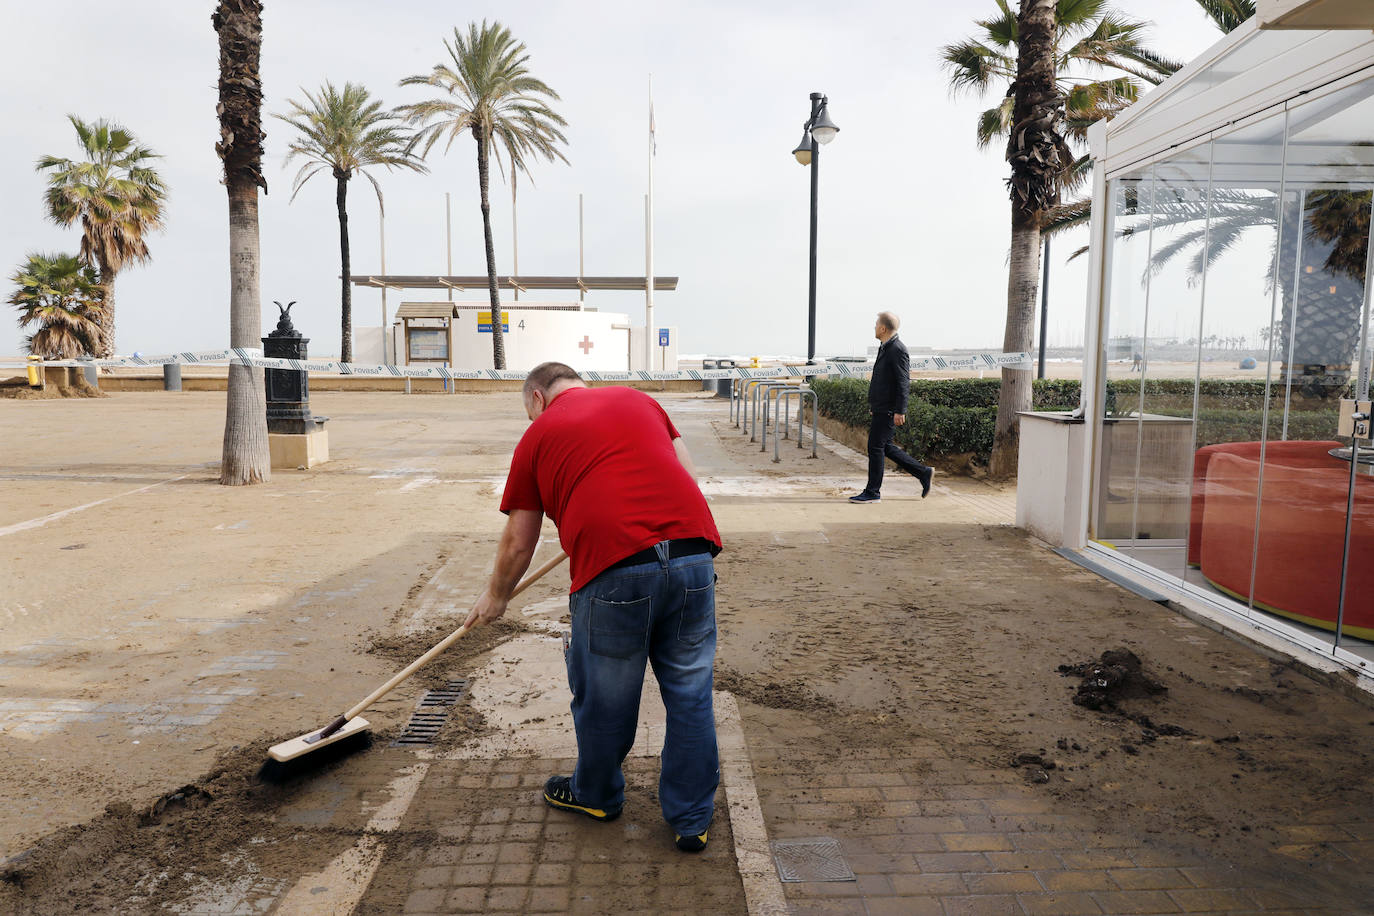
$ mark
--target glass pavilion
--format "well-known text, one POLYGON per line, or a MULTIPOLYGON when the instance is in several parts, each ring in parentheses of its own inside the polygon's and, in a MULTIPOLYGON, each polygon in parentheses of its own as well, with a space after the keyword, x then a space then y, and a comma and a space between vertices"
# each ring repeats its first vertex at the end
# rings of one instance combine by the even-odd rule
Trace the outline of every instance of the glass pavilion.
POLYGON ((1110 123, 1097 125, 1091 137, 1095 166, 1084 391, 1087 436, 1070 477, 1081 490, 1081 527, 1069 546, 1182 598, 1235 629, 1264 631, 1374 677, 1374 465, 1351 460, 1351 438, 1337 434, 1342 399, 1370 398, 1371 216, 1374 200, 1374 5, 1370 3, 1363 28, 1322 31, 1260 28, 1257 16, 1110 123))

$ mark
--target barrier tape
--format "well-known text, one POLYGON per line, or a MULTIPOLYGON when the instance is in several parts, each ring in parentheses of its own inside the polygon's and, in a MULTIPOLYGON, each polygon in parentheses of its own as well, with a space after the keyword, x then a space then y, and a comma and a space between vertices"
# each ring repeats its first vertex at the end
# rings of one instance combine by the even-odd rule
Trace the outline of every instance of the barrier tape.
MULTIPOLYGON (((437 378, 451 380, 524 380, 529 372, 520 370, 456 369, 444 367, 362 364, 323 360, 268 358, 258 348, 230 348, 225 350, 186 352, 158 355, 51 361, 36 363, 0 358, 0 367, 22 367, 33 365, 64 367, 149 367, 173 364, 196 365, 238 364, 261 368, 388 378, 437 378)), ((751 379, 829 375, 859 377, 872 373, 873 363, 827 362, 815 365, 664 371, 579 371, 584 380, 601 382, 733 379, 751 379)), ((1030 353, 984 353, 963 357, 923 357, 910 360, 911 371, 930 371, 1015 368, 1028 369, 1032 364, 1030 353)))

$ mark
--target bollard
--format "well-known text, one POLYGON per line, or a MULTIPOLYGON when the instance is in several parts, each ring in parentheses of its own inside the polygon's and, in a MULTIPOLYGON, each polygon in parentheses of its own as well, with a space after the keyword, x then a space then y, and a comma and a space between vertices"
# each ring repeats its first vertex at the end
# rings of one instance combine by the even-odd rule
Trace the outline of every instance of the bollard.
POLYGON ((168 363, 163 365, 163 369, 164 391, 182 391, 181 365, 177 363, 168 363))

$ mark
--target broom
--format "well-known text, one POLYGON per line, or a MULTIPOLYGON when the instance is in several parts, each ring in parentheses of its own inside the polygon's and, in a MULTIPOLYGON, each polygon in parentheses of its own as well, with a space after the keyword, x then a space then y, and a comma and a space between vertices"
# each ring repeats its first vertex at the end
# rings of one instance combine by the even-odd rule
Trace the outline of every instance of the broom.
MULTIPOLYGON (((369 723, 360 714, 467 633, 469 628, 465 625, 453 632, 350 709, 322 729, 305 734, 273 746, 269 750, 269 758, 258 773, 259 779, 269 782, 279 782, 291 779, 324 764, 348 755, 370 745, 369 723)), ((568 555, 561 552, 519 583, 511 595, 512 599, 560 564, 568 555)))

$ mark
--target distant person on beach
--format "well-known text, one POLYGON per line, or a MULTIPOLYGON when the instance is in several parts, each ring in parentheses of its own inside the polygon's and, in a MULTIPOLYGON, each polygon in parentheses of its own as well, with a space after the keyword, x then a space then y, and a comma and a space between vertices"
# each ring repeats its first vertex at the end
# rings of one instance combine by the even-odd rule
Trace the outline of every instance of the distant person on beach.
POLYGON ((934 470, 916 461, 893 442, 896 427, 905 425, 910 382, 910 364, 908 350, 897 335, 899 320, 893 312, 884 311, 877 315, 874 333, 880 344, 869 383, 869 402, 872 415, 867 445, 868 459, 868 480, 863 491, 848 499, 856 504, 879 501, 886 459, 891 458, 898 466, 918 479, 922 486, 922 499, 928 495, 934 470))
POLYGON ((537 547, 544 514, 554 522, 571 565, 571 639, 565 653, 579 757, 572 776, 551 776, 542 793, 547 805, 607 822, 619 816, 624 802, 623 761, 634 744, 646 663, 652 663, 668 716, 659 786, 660 805, 680 850, 697 853, 706 847, 720 773, 711 693, 716 642, 713 557, 721 550, 721 540, 683 440, 662 407, 646 394, 626 387, 588 388, 572 367, 549 361, 531 371, 522 389, 525 409, 532 422, 516 447, 500 508, 508 517, 489 584, 466 620, 468 626, 499 619, 537 547))

